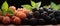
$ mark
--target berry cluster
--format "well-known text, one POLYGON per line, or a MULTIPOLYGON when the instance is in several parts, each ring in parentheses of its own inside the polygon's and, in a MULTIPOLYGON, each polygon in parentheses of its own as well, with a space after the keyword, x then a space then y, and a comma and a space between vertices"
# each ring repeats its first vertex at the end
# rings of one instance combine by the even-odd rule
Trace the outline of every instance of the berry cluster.
POLYGON ((12 6, 10 6, 9 9, 13 11, 14 11, 14 15, 9 14, 5 12, 4 15, 0 15, 0 22, 4 24, 8 24, 11 23, 16 24, 20 24, 22 20, 23 20, 28 16, 26 15, 30 12, 27 10, 22 8, 18 8, 16 11, 16 7, 12 6))
POLYGON ((0 9, 0 22, 1 24, 17 24, 18 25, 22 24, 22 25, 45 25, 45 24, 60 24, 60 12, 58 8, 55 4, 52 3, 52 7, 48 7, 49 8, 41 7, 39 8, 40 4, 41 4, 41 2, 39 2, 35 4, 33 1, 30 2, 32 3, 32 6, 29 5, 22 5, 23 8, 19 8, 16 10, 16 7, 13 6, 11 6, 8 8, 8 5, 6 1, 3 3, 2 8, 0 9), (55 7, 57 7, 56 9, 55 7), (55 5, 53 6, 53 5, 55 5), (33 3, 34 3, 34 4, 33 3), (32 7, 33 6, 33 7, 32 7), (55 7, 54 6, 55 6, 55 7), (52 8, 53 7, 53 8, 52 8))
POLYGON ((60 11, 54 10, 51 8, 47 8, 49 9, 43 8, 43 7, 38 10, 36 8, 32 9, 32 12, 27 10, 23 8, 18 8, 16 11, 16 7, 12 6, 10 6, 9 9, 13 11, 14 11, 14 15, 11 15, 7 13, 4 13, 4 16, 0 15, 0 23, 7 24, 18 24, 31 25, 37 25, 50 24, 60 24, 60 11))
POLYGON ((30 13, 26 16, 28 17, 21 23, 27 24, 26 25, 28 24, 29 25, 42 25, 51 24, 55 25, 53 24, 60 24, 60 11, 54 10, 52 8, 48 8, 48 9, 42 7, 42 9, 41 7, 38 11, 36 8, 32 9, 32 12, 34 13, 30 13))

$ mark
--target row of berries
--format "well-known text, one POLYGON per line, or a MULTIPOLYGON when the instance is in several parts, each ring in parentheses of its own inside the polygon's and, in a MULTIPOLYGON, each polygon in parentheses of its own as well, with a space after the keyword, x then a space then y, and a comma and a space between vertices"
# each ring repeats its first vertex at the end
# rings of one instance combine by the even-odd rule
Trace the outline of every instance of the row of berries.
POLYGON ((60 11, 56 10, 54 10, 51 8, 46 9, 46 8, 41 7, 38 11, 35 7, 35 9, 32 9, 33 14, 34 18, 37 18, 34 20, 38 19, 39 20, 37 24, 39 23, 40 24, 60 24, 60 11))
POLYGON ((40 25, 53 24, 60 24, 60 11, 54 10, 51 8, 46 9, 46 8, 41 7, 38 11, 36 8, 32 9, 32 12, 34 13, 30 13, 26 16, 28 17, 24 19, 21 24, 28 25, 40 25))
MULTIPOLYGON (((4 14, 4 16, 0 15, 0 23, 7 24, 13 24, 11 23, 15 24, 19 24, 30 25, 35 25, 38 24, 36 25, 45 24, 60 24, 60 11, 54 10, 52 8, 48 8, 48 9, 41 7, 38 11, 36 8, 32 9, 32 14, 31 11, 27 10, 23 8, 18 8, 16 11, 16 7, 12 6, 10 6, 9 9, 12 9, 10 10, 14 11, 14 15, 11 15, 7 13, 4 14)), ((0 14, 1 14, 1 13, 0 12, 0 14)))

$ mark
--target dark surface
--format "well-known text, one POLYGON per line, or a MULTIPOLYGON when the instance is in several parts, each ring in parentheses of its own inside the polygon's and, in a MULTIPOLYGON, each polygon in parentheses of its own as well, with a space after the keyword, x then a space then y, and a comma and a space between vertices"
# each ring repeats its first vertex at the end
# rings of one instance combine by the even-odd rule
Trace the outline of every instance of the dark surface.
MULTIPOLYGON (((9 6, 13 5, 18 8, 19 7, 21 7, 21 5, 26 4, 30 4, 31 6, 30 1, 31 0, 7 0, 7 1, 9 5, 9 6)), ((42 3, 41 7, 42 6, 51 4, 50 3, 50 1, 52 1, 56 3, 57 4, 59 4, 60 2, 60 0, 32 0, 36 2, 37 2, 41 1, 42 3)), ((6 0, 0 0, 0 8, 2 4, 2 3, 6 0)))

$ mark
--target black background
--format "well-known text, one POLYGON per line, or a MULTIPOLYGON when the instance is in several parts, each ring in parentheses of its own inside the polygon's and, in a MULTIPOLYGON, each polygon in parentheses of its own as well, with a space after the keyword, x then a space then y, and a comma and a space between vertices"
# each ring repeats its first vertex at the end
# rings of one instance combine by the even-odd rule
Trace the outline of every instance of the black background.
MULTIPOLYGON (((30 4, 30 0, 7 0, 7 2, 8 2, 9 6, 13 6, 12 5, 18 8, 22 6, 20 5, 28 4, 32 5, 30 4)), ((57 4, 60 4, 60 0, 32 0, 36 2, 42 1, 40 2, 42 2, 41 6, 48 5, 49 5, 51 1, 57 4)), ((1 0, 0 1, 0 7, 1 9, 1 5, 2 5, 4 1, 6 1, 6 0, 1 0)))

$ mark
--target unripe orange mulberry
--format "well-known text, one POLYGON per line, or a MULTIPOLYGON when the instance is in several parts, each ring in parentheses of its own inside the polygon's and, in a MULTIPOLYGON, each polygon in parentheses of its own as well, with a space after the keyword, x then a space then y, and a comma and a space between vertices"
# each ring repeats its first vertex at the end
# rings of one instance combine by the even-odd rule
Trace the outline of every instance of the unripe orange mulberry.
POLYGON ((20 11, 18 11, 17 13, 16 11, 16 16, 22 19, 25 19, 26 18, 26 14, 20 11))
POLYGON ((9 9, 15 12, 16 11, 16 7, 14 6, 10 6, 9 9))
POLYGON ((5 24, 9 24, 11 20, 10 19, 8 16, 5 16, 2 21, 4 25, 5 24))
POLYGON ((15 24, 20 24, 21 23, 21 19, 19 17, 13 16, 12 18, 12 22, 15 24))
POLYGON ((0 21, 2 21, 4 16, 0 16, 0 21))

